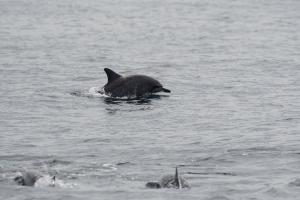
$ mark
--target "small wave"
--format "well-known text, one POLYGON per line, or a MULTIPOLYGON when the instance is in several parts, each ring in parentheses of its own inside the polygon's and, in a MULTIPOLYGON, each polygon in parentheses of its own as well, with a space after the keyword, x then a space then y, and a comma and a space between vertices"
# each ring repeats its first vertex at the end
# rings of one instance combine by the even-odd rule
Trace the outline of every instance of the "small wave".
POLYGON ((289 183, 290 186, 295 186, 300 187, 300 179, 298 178, 294 180, 289 183))
POLYGON ((105 103, 108 104, 125 104, 123 103, 129 104, 142 105, 151 103, 151 100, 149 99, 128 99, 114 98, 108 97, 106 98, 105 99, 105 103))
POLYGON ((72 163, 73 162, 68 161, 53 159, 47 161, 44 163, 50 166, 63 165, 68 165, 72 163))
POLYGON ((280 153, 280 150, 278 148, 272 147, 268 147, 256 146, 258 147, 244 148, 228 149, 227 152, 234 155, 250 156, 254 154, 256 155, 261 154, 259 155, 276 154, 280 153))
POLYGON ((46 166, 44 165, 51 167, 58 165, 68 165, 72 163, 71 161, 62 160, 56 159, 50 159, 48 160, 44 161, 46 160, 38 161, 33 163, 34 166, 46 166))
POLYGON ((217 175, 232 176, 237 176, 237 174, 230 172, 186 172, 186 174, 199 175, 217 175))
POLYGON ((215 196, 212 197, 208 199, 212 200, 228 200, 230 199, 225 196, 219 195, 215 196))
POLYGON ((106 163, 102 165, 103 169, 113 170, 117 170, 117 168, 114 164, 106 163))
POLYGON ((130 162, 126 161, 124 162, 119 162, 115 164, 119 166, 122 165, 133 164, 130 162))
POLYGON ((105 94, 104 89, 105 88, 97 87, 92 87, 88 90, 90 91, 74 91, 70 92, 71 95, 81 97, 95 98, 94 97, 100 98, 98 97, 103 98, 104 102, 104 103, 109 104, 124 104, 122 103, 134 104, 138 105, 147 104, 151 103, 151 100, 154 99, 159 99, 162 97, 164 97, 164 95, 152 94, 147 95, 144 97, 139 97, 133 96, 127 97, 129 96, 121 97, 112 97, 108 94, 105 94))

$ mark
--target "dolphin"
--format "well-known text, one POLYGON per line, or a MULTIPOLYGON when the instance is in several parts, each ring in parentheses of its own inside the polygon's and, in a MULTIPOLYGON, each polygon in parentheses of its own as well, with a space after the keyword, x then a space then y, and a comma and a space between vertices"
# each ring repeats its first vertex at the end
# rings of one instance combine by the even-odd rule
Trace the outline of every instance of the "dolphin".
POLYGON ((190 186, 187 181, 183 178, 179 176, 178 170, 176 166, 175 173, 175 175, 167 175, 161 178, 160 182, 150 182, 146 183, 146 187, 151 188, 173 188, 177 189, 186 188, 190 188, 190 186))
MULTIPOLYGON (((39 179, 43 177, 40 173, 38 173, 30 171, 31 172, 24 172, 14 178, 14 180, 18 185, 27 186, 34 186, 35 184, 38 180, 39 179)), ((53 185, 56 179, 56 177, 54 176, 52 176, 51 179, 53 183, 52 183, 53 185)))
POLYGON ((105 94, 110 96, 111 97, 115 98, 122 97, 127 97, 128 99, 133 98, 138 98, 147 97, 153 93, 162 92, 170 93, 171 91, 168 89, 164 88, 160 82, 148 76, 142 75, 133 75, 125 77, 124 77, 110 69, 106 68, 104 68, 105 73, 106 72, 108 80, 107 84, 104 86, 104 90, 105 94))

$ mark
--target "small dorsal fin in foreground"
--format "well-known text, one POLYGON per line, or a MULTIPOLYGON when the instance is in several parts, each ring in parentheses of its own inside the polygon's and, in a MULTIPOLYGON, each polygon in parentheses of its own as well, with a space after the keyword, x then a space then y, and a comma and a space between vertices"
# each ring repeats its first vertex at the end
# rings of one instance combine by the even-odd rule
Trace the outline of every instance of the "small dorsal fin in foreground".
POLYGON ((108 84, 109 83, 121 77, 122 76, 112 70, 108 68, 104 68, 105 73, 106 72, 108 80, 108 84))
POLYGON ((181 182, 178 171, 177 166, 175 170, 175 175, 174 180, 175 178, 174 183, 175 181, 175 186, 178 188, 182 188, 181 183, 181 182))

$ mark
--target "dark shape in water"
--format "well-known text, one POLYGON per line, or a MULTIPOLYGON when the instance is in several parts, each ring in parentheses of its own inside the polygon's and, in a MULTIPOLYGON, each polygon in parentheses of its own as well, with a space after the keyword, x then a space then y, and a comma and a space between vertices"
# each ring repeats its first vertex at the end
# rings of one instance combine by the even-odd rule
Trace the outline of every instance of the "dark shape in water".
MULTIPOLYGON (((34 186, 34 185, 38 179, 39 179, 43 176, 41 174, 33 172, 23 172, 22 175, 19 175, 14 178, 14 180, 18 185, 27 186, 34 186)), ((53 183, 54 183, 56 179, 56 177, 54 176, 52 177, 53 183)))
POLYGON ((24 186, 34 186, 35 182, 40 178, 43 176, 39 174, 34 172, 25 172, 23 173, 21 174, 23 175, 19 175, 14 178, 14 181, 18 184, 24 186))
POLYGON ((186 188, 190 188, 189 184, 187 182, 184 178, 180 177, 178 171, 176 166, 175 175, 167 175, 163 177, 160 181, 161 182, 148 182, 146 185, 146 187, 151 188, 173 188, 177 189, 186 188))
POLYGON ((119 97, 125 97, 129 98, 127 99, 148 97, 150 95, 154 93, 163 92, 170 93, 171 91, 167 89, 163 88, 162 84, 158 81, 148 76, 142 75, 135 75, 124 77, 111 70, 112 69, 105 68, 104 71, 106 72, 108 80, 107 84, 104 86, 104 90, 105 94, 110 96, 114 98, 119 97))

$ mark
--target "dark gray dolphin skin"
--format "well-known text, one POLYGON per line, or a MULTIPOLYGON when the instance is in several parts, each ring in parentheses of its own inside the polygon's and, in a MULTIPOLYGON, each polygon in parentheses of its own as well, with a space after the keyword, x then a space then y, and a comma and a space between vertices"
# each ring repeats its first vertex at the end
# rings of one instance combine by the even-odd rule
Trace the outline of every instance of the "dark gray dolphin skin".
POLYGON ((176 166, 175 173, 175 175, 167 175, 163 177, 160 181, 161 182, 148 182, 146 185, 146 187, 151 188, 173 188, 177 189, 186 188, 190 188, 189 184, 188 183, 184 178, 180 177, 176 166))
POLYGON ((104 90, 105 94, 110 96, 111 97, 118 97, 137 98, 146 97, 154 93, 161 92, 163 92, 170 93, 171 91, 167 89, 163 88, 162 84, 158 81, 148 76, 142 75, 135 75, 124 77, 118 74, 112 70, 105 67, 104 71, 106 72, 108 80, 107 84, 104 86, 104 90))
MULTIPOLYGON (((42 177, 42 175, 38 173, 34 172, 23 172, 22 174, 15 177, 14 180, 18 185, 27 186, 34 186, 34 185, 38 179, 42 177)), ((52 180, 55 181, 55 176, 54 177, 53 175, 52 180)))

